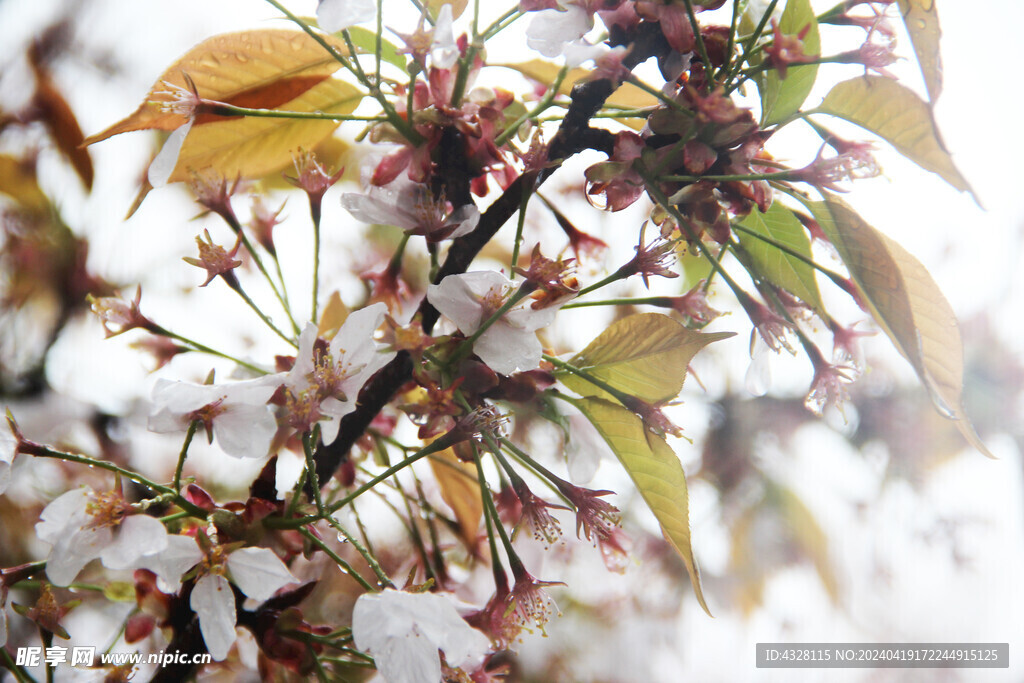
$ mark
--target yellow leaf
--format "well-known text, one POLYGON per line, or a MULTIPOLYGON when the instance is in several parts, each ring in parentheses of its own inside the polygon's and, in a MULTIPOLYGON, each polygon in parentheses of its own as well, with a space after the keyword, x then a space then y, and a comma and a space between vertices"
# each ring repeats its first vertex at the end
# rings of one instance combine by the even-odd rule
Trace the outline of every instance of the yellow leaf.
POLYGON ((699 569, 692 551, 688 506, 688 495, 686 479, 680 461, 665 439, 645 428, 640 418, 625 408, 599 398, 586 398, 571 401, 592 423, 620 461, 661 526, 664 536, 681 557, 689 574, 696 598, 707 614, 711 615, 703 595, 699 569))
POLYGON ((973 190, 955 166, 951 156, 944 147, 933 119, 931 108, 912 91, 892 79, 876 76, 862 76, 835 85, 825 98, 818 111, 845 119, 878 135, 890 143, 902 154, 926 170, 936 173, 958 190, 970 192, 974 197, 973 190))
POLYGON ((447 4, 451 6, 453 19, 458 19, 466 9, 469 0, 426 0, 423 4, 429 11, 432 18, 436 19, 442 7, 447 4))
MULTIPOLYGON (((226 178, 245 177, 257 177, 279 170, 289 164, 299 148, 311 149, 330 135, 338 125, 339 121, 254 117, 239 117, 193 126, 184 141, 175 168, 167 182, 175 182, 189 179, 192 172, 211 169, 218 175, 226 178)), ((284 111, 350 114, 357 106, 363 94, 353 86, 335 79, 327 79, 280 107, 284 111)))
MULTIPOLYGON (((305 33, 291 30, 264 29, 214 36, 195 46, 163 73, 155 82, 142 104, 133 114, 103 131, 86 139, 84 144, 92 144, 124 132, 147 129, 175 130, 186 122, 186 118, 178 113, 163 111, 158 103, 170 101, 167 83, 184 88, 188 87, 185 75, 192 79, 201 97, 240 106, 259 108, 275 108, 337 71, 341 65, 320 45, 305 33)), ((326 35, 324 39, 343 55, 348 53, 342 42, 326 35)))
POLYGON ((899 7, 921 69, 930 101, 934 103, 942 93, 942 69, 940 47, 941 30, 934 0, 899 0, 899 7))
POLYGON ((774 506, 785 521, 794 541, 813 564, 822 584, 833 603, 838 604, 839 598, 838 582, 828 553, 828 539, 812 513, 794 492, 769 479, 766 482, 766 495, 765 502, 774 506))
POLYGON ((347 318, 350 311, 342 300, 338 291, 336 291, 331 294, 327 304, 323 308, 318 326, 318 337, 329 340, 333 339, 347 318))
POLYGON ((0 192, 7 195, 16 201, 23 207, 31 211, 42 212, 50 203, 38 184, 33 162, 21 160, 8 155, 0 155, 0 192))
MULTIPOLYGON (((659 313, 641 313, 626 317, 613 323, 584 349, 568 362, 616 389, 652 404, 662 403, 677 397, 683 385, 688 365, 696 353, 709 343, 732 336, 731 332, 706 334, 690 330, 674 319, 659 313)), ((567 374, 559 378, 565 385, 581 395, 611 398, 608 393, 579 376, 567 374)))
POLYGON ((825 202, 808 203, 818 222, 838 251, 876 321, 915 370, 928 391, 934 405, 942 415, 954 421, 968 442, 985 455, 993 457, 977 435, 964 411, 962 403, 963 351, 959 328, 953 310, 924 266, 897 243, 873 228, 839 198, 830 195, 825 202))
POLYGON ((475 466, 458 459, 453 450, 449 448, 431 457, 430 464, 443 499, 452 510, 458 523, 461 537, 470 549, 475 547, 483 511, 481 495, 475 466))

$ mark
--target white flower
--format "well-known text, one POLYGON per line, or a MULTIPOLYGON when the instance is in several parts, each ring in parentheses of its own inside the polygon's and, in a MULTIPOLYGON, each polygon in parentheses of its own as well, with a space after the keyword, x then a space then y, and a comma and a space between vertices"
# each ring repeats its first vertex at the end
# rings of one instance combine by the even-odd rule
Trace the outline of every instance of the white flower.
POLYGON ((384 303, 377 303, 349 314, 338 333, 325 349, 322 342, 318 344, 316 324, 308 323, 300 336, 298 355, 295 364, 284 379, 286 389, 285 406, 290 424, 303 431, 310 429, 318 421, 327 419, 321 426, 324 441, 329 444, 337 437, 340 419, 355 409, 358 393, 367 380, 393 358, 395 352, 385 352, 380 344, 374 341, 374 333, 383 321, 387 308, 384 303))
POLYGON ((215 432, 218 444, 226 453, 235 457, 264 457, 277 428, 276 420, 267 403, 281 382, 280 376, 271 376, 258 379, 219 385, 203 385, 160 379, 153 390, 154 409, 148 421, 148 430, 160 433, 184 432, 192 420, 201 420, 211 435, 215 432))
POLYGON ((321 29, 329 33, 334 33, 348 28, 359 23, 371 20, 376 16, 376 3, 372 0, 320 0, 317 10, 317 20, 321 29))
POLYGON ((0 428, 0 494, 4 493, 10 482, 12 465, 18 449, 19 442, 12 430, 11 422, 5 421, 0 428))
POLYGON ((538 51, 546 57, 553 58, 563 54, 567 45, 579 39, 594 27, 592 13, 575 4, 567 4, 564 10, 548 9, 536 12, 526 31, 528 47, 538 51))
MULTIPOLYGON (((491 326, 474 342, 474 352, 495 371, 507 375, 519 371, 528 371, 538 367, 542 356, 542 347, 534 332, 552 323, 559 306, 549 306, 534 311, 528 298, 515 306, 491 326)), ((482 271, 447 276, 440 284, 428 286, 427 298, 440 312, 455 323, 464 334, 471 335, 502 306, 516 285, 499 273, 492 271, 482 271)))
POLYGON ((453 19, 451 4, 446 3, 442 7, 435 22, 431 50, 431 60, 434 67, 441 69, 449 69, 454 65, 459 56, 459 50, 456 44, 452 28, 453 19))
POLYGON ((459 615, 451 601, 442 595, 429 593, 408 593, 389 589, 379 593, 366 593, 358 598, 353 615, 353 634, 356 646, 373 655, 378 670, 387 683, 436 683, 441 681, 441 669, 437 649, 442 650, 449 665, 456 667, 474 663, 484 656, 490 647, 489 639, 481 632, 469 626, 459 615))
MULTIPOLYGON (((212 572, 202 576, 197 580, 190 597, 190 607, 199 616, 200 630, 208 650, 215 661, 224 660, 235 639, 236 611, 235 597, 228 580, 222 573, 212 572)), ((265 601, 282 587, 297 580, 273 551, 265 548, 242 548, 228 555, 224 563, 233 583, 247 596, 261 602, 265 601)))
POLYGON ((139 559, 134 568, 151 570, 156 575, 158 588, 165 593, 176 593, 181 587, 181 578, 184 573, 202 560, 203 554, 194 537, 181 535, 170 535, 167 539, 168 543, 166 548, 157 554, 145 556, 139 559))
POLYGON ((392 225, 402 228, 411 235, 423 235, 431 242, 457 238, 474 230, 480 218, 479 210, 471 204, 464 205, 449 214, 444 199, 434 199, 429 188, 424 184, 412 182, 403 174, 386 186, 371 186, 366 194, 346 193, 342 195, 342 206, 355 218, 366 223, 392 225))
POLYGON ((44 508, 35 527, 37 536, 52 547, 47 560, 46 572, 51 582, 59 586, 68 586, 89 561, 99 558, 108 569, 134 569, 141 558, 162 552, 168 545, 167 533, 161 521, 147 515, 135 514, 122 496, 115 492, 99 494, 85 487, 64 493, 44 508))

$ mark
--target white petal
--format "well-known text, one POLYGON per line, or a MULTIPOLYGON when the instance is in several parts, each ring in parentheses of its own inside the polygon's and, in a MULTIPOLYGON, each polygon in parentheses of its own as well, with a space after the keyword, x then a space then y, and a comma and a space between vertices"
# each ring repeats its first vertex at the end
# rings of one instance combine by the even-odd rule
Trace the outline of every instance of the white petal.
POLYGON ((505 375, 509 375, 515 372, 533 370, 539 366, 542 356, 542 346, 534 331, 512 327, 499 320, 484 332, 474 343, 473 350, 492 370, 505 375))
POLYGON ((379 188, 371 188, 367 194, 345 193, 342 197, 342 206, 356 219, 368 224, 391 225, 405 229, 410 230, 416 227, 414 219, 401 211, 395 197, 386 196, 379 188))
POLYGON ((437 647, 427 639, 414 632, 410 632, 404 636, 391 637, 376 650, 370 650, 381 676, 389 683, 440 683, 441 679, 440 659, 437 653, 437 647))
POLYGON ((168 539, 165 527, 160 521, 147 515, 130 515, 123 520, 112 541, 100 554, 101 562, 109 569, 123 569, 136 568, 138 559, 144 556, 154 555, 166 549, 168 544, 168 539))
POLYGON ((58 586, 66 586, 73 582, 81 570, 93 559, 99 556, 102 551, 112 540, 112 533, 108 527, 84 529, 64 535, 52 548, 47 560, 46 573, 51 582, 58 586))
POLYGON ((442 6, 435 23, 431 49, 431 58, 433 66, 440 69, 449 69, 454 65, 459 56, 459 51, 454 38, 452 27, 453 20, 451 4, 446 3, 442 6))
POLYGON ((413 594, 389 589, 377 594, 363 594, 357 601, 353 615, 353 634, 357 646, 373 654, 380 672, 390 682, 436 681, 440 679, 439 659, 436 652, 438 648, 444 650, 447 660, 454 666, 480 659, 490 648, 489 640, 480 632, 470 627, 459 615, 451 601, 443 595, 427 593, 413 594))
POLYGON ((141 557, 137 564, 138 568, 147 569, 155 573, 158 578, 158 588, 167 593, 175 593, 181 588, 181 577, 183 573, 195 565, 202 559, 203 555, 195 539, 189 536, 172 535, 167 538, 167 548, 156 555, 141 557))
POLYGON ((446 225, 457 225, 447 239, 455 239, 471 232, 476 228, 480 218, 480 212, 473 204, 467 204, 457 209, 450 215, 446 221, 446 225))
POLYGON ((317 10, 317 20, 321 29, 329 33, 337 32, 359 23, 371 20, 376 16, 376 6, 373 0, 321 0, 317 10))
POLYGON ((260 458, 266 455, 277 429, 277 421, 267 405, 232 405, 228 410, 215 418, 214 432, 217 443, 224 452, 234 457, 243 458, 260 458))
POLYGON ((0 495, 4 492, 9 484, 11 473, 11 468, 18 446, 18 441, 11 430, 8 423, 5 422, 0 428, 0 495))
POLYGON ((559 56, 567 43, 579 39, 593 27, 593 20, 586 10, 576 5, 567 5, 564 11, 549 9, 536 12, 527 29, 527 43, 529 47, 538 51, 545 56, 551 58, 559 56))
POLYGON ((236 638, 235 626, 236 622, 235 599, 229 583, 224 577, 216 574, 208 574, 199 578, 192 591, 190 598, 190 607, 198 615, 203 638, 209 652, 214 660, 221 661, 225 659, 236 638))
POLYGON ((191 128, 193 123, 192 119, 175 130, 169 135, 162 148, 150 165, 148 172, 148 180, 153 189, 165 186, 168 182, 175 169, 183 143, 191 128))
POLYGON ((507 278, 494 271, 476 271, 467 273, 451 275, 444 278, 440 284, 428 286, 427 298, 441 313, 451 320, 466 334, 472 334, 481 324, 484 311, 481 301, 490 291, 501 292, 511 288, 512 284, 507 278))
POLYGON ((227 565, 234 583, 248 597, 261 601, 267 600, 281 587, 298 581, 274 552, 266 548, 243 548, 230 554, 227 560, 227 565))
POLYGON ((92 490, 82 487, 65 493, 49 503, 40 514, 40 521, 35 526, 37 536, 42 540, 52 545, 81 528, 88 520, 86 509, 92 490))

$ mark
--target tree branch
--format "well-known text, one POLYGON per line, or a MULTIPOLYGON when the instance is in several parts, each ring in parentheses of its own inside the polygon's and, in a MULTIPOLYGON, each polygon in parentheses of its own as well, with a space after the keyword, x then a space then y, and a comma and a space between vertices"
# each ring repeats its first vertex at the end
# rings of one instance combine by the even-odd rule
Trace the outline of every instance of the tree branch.
MULTIPOLYGON (((541 170, 524 172, 483 213, 477 227, 473 232, 454 241, 435 279, 436 285, 446 276, 465 272, 480 251, 519 208, 525 183, 534 191, 568 158, 585 149, 596 149, 611 154, 613 135, 606 130, 591 128, 590 121, 617 87, 607 78, 575 84, 570 96, 571 103, 561 124, 548 149, 549 166, 541 170)), ((412 376, 412 363, 408 352, 401 352, 365 385, 360 393, 356 410, 341 419, 338 437, 330 444, 321 444, 315 454, 318 478, 322 485, 328 482, 347 456, 350 449, 380 411, 412 376)), ((666 54, 669 48, 657 23, 642 23, 628 36, 624 36, 620 44, 631 44, 630 52, 623 60, 623 66, 631 70, 649 58, 666 54)), ((424 332, 430 333, 439 316, 438 311, 424 298, 418 309, 424 332)))

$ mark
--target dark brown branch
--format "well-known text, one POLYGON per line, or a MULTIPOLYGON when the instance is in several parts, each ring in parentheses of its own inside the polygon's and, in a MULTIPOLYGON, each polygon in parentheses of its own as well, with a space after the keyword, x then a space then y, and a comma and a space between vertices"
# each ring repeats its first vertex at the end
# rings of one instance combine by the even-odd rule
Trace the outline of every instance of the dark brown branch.
MULTIPOLYGON (((525 182, 533 190, 546 180, 564 160, 585 149, 597 149, 610 155, 614 137, 607 131, 590 127, 590 121, 616 88, 610 80, 602 79, 576 84, 571 93, 571 104, 549 147, 548 155, 551 165, 541 171, 528 171, 521 175, 484 212, 476 229, 471 233, 454 241, 435 280, 437 284, 446 276, 465 272, 481 250, 519 209, 525 182)), ((315 454, 320 485, 326 484, 344 460, 353 445, 380 411, 412 376, 412 363, 408 353, 401 352, 365 385, 360 393, 356 410, 341 419, 338 437, 330 444, 321 444, 315 454)), ((645 23, 638 26, 631 37, 632 48, 622 64, 630 70, 653 56, 665 54, 669 49, 658 25, 645 23)), ((418 309, 424 331, 430 333, 439 316, 437 310, 424 298, 418 309)))

